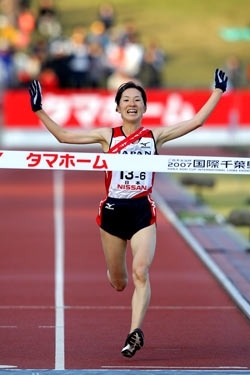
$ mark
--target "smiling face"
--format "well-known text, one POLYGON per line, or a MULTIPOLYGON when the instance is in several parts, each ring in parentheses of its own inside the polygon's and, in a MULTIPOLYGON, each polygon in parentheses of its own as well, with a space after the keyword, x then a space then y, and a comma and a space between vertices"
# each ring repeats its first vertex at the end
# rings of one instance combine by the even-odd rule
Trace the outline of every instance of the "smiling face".
POLYGON ((146 110, 146 107, 143 100, 141 93, 138 89, 134 88, 129 88, 123 91, 120 101, 118 106, 117 104, 117 110, 121 115, 122 118, 124 122, 133 123, 138 123, 140 122, 142 117, 146 110))

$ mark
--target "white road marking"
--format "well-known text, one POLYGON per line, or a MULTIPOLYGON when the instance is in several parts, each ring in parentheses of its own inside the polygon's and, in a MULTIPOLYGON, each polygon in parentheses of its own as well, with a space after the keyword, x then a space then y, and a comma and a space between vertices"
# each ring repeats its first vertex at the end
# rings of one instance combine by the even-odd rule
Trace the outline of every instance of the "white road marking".
MULTIPOLYGON (((149 309, 154 310, 211 310, 235 310, 238 308, 235 306, 218 306, 214 305, 194 306, 169 305, 158 306, 157 305, 149 306, 149 309)), ((97 306, 89 305, 76 305, 72 306, 68 305, 64 305, 64 310, 102 310, 131 310, 131 307, 126 305, 95 305, 97 306)), ((54 306, 40 306, 0 306, 0 310, 3 309, 32 309, 36 310, 47 309, 54 309, 54 306)), ((16 326, 0 326, 0 328, 16 328, 16 326)), ((55 327, 54 325, 47 327, 55 327)))
POLYGON ((63 171, 53 171, 54 205, 54 230, 55 252, 55 325, 55 370, 65 370, 65 359, 64 314, 64 176, 63 171))

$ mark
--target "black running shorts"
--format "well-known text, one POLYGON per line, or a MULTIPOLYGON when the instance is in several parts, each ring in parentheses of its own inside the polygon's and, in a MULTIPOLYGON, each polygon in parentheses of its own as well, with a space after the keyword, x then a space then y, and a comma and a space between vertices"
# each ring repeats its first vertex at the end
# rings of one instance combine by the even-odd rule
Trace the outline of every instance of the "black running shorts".
POLYGON ((99 207, 99 213, 97 217, 97 222, 100 227, 107 232, 113 235, 126 240, 130 240, 133 235, 140 230, 156 222, 156 214, 155 203, 149 195, 144 197, 128 199, 119 199, 107 197, 106 199, 101 201, 99 207))

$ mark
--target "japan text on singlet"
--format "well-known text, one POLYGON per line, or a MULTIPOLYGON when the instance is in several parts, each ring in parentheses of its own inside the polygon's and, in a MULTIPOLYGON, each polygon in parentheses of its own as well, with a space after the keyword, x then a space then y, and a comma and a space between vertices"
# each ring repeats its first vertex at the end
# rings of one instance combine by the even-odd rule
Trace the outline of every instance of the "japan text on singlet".
MULTIPOLYGON (((121 164, 121 171, 107 171, 105 174, 105 184, 108 196, 115 198, 135 198, 145 196, 151 193, 154 180, 154 172, 150 172, 129 170, 123 170, 121 164)), ((150 130, 145 134, 136 142, 128 145, 118 152, 121 154, 150 155, 156 154, 156 147, 154 138, 152 133, 150 130)), ((113 133, 111 139, 110 148, 127 137, 123 134, 122 127, 116 127, 112 129, 113 133)))

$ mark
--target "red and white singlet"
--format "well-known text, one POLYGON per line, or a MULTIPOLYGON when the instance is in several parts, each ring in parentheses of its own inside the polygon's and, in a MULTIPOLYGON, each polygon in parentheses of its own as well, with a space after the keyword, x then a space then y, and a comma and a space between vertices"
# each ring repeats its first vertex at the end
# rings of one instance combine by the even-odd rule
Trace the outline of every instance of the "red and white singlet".
MULTIPOLYGON (((154 172, 150 172, 127 170, 123 170, 121 165, 121 171, 109 171, 105 172, 105 183, 107 194, 107 196, 114 198, 138 198, 144 196, 146 196, 151 193, 154 181, 154 172)), ((152 132, 150 130, 134 143, 130 143, 119 151, 120 154, 151 155, 157 154, 155 142, 152 132)), ((113 132, 110 144, 110 148, 126 138, 126 137, 122 130, 122 126, 113 128, 113 132)))

